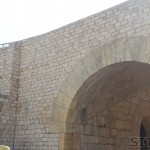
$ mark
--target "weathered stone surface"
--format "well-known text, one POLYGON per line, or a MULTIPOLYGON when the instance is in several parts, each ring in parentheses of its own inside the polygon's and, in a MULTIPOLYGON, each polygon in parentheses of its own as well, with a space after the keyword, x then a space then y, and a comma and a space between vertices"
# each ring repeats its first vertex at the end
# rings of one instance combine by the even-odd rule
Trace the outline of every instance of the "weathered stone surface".
POLYGON ((68 109, 70 108, 70 105, 72 101, 71 97, 66 96, 64 93, 60 92, 57 97, 57 99, 55 103, 61 107, 68 109))
POLYGON ((94 55, 95 62, 97 69, 98 70, 108 65, 107 64, 106 58, 107 56, 105 54, 105 46, 102 47, 99 47, 92 51, 93 57, 94 55))
POLYGON ((91 75, 97 71, 97 66, 96 68, 95 60, 92 54, 88 54, 84 59, 83 57, 83 63, 89 74, 90 75, 91 75))
POLYGON ((71 71, 71 72, 67 78, 67 80, 74 88, 78 90, 82 83, 80 79, 81 78, 77 76, 74 71, 71 71))
MULTIPOLYGON (((141 123, 144 123, 147 135, 150 134, 149 124, 150 126, 150 102, 149 98, 150 96, 149 91, 150 73, 149 64, 142 63, 136 62, 121 62, 106 67, 102 69, 95 73, 86 80, 78 91, 73 100, 75 102, 75 106, 73 102, 72 103, 74 111, 68 111, 67 118, 66 122, 70 122, 75 130, 72 130, 72 139, 70 141, 71 145, 70 149, 73 149, 73 145, 76 144, 76 140, 73 139, 73 135, 77 133, 81 138, 80 146, 86 148, 85 144, 91 147, 90 148, 96 149, 97 144, 101 145, 105 145, 108 149, 113 149, 113 145, 119 146, 125 145, 130 150, 130 141, 126 141, 133 136, 141 136, 140 131, 141 123), (78 112, 85 108, 84 114, 81 119, 78 112)), ((65 148, 67 148, 68 142, 65 142, 65 148)), ((66 125, 66 132, 70 130, 66 125)), ((65 138, 69 138, 66 133, 65 138)))
POLYGON ((62 93, 63 93, 68 96, 72 98, 73 98, 77 91, 76 90, 68 81, 67 82, 66 81, 64 85, 63 83, 63 86, 61 88, 62 93))
POLYGON ((116 63, 116 54, 115 49, 116 51, 115 42, 114 42, 110 44, 107 44, 104 49, 105 56, 106 60, 105 59, 106 62, 102 64, 108 64, 105 66, 110 65, 114 63, 116 63))
POLYGON ((85 67, 83 63, 83 61, 78 62, 74 67, 73 65, 73 69, 74 71, 72 72, 76 72, 74 73, 78 76, 79 80, 78 78, 79 81, 78 82, 82 83, 88 78, 89 74, 85 67))
MULTIPOLYGON (((150 63, 150 11, 150 0, 130 0, 122 4, 78 21, 51 32, 28 39, 4 45, 0 45, 0 93, 0 118, 0 144, 4 144, 9 146, 13 149, 32 150, 72 150, 65 146, 67 135, 64 133, 70 133, 69 138, 71 139, 69 145, 73 146, 73 150, 78 149, 88 150, 111 149, 119 150, 130 149, 128 143, 127 137, 131 135, 138 136, 139 127, 143 117, 149 114, 149 92, 149 72, 146 66, 139 69, 139 73, 136 69, 140 66, 137 62, 146 63, 150 63), (137 63, 133 68, 129 65, 123 73, 117 75, 113 72, 120 70, 124 65, 119 63, 133 60, 137 63), (105 118, 99 118, 98 121, 99 126, 96 125, 95 119, 97 110, 101 111, 105 118), (86 110, 81 122, 77 113, 84 108, 86 110), (118 69, 110 68, 115 62, 121 65, 118 69), (103 70, 107 71, 103 75, 95 73, 103 70), (139 83, 133 88, 127 87, 127 85, 135 85, 135 81, 139 83), (91 76, 100 81, 91 81, 91 76), (99 94, 103 91, 109 91, 104 94, 99 94), (137 71, 137 75, 133 73, 137 71), (109 76, 112 72, 113 76, 109 76), (108 108, 107 112, 104 108, 108 108), (85 88, 81 89, 82 85, 85 88), (70 135, 75 133, 75 136, 70 135), (129 75, 134 74, 134 76, 129 75)), ((144 123, 149 127, 149 122, 144 119, 144 123)))

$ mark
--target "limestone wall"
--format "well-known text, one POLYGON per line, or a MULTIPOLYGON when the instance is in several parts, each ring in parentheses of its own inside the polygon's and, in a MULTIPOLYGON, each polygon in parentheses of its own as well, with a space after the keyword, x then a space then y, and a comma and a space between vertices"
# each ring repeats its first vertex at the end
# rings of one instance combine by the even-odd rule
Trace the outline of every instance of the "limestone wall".
POLYGON ((18 92, 19 77, 20 57, 20 47, 16 44, 18 43, 11 43, 6 47, 0 48, 0 144, 2 145, 4 144, 13 147, 14 143, 15 133, 16 115, 16 111, 18 92))
POLYGON ((20 112, 17 117, 19 121, 16 134, 16 144, 25 149, 41 149, 45 150, 49 149, 51 150, 58 149, 59 138, 59 134, 50 132, 51 124, 52 107, 55 100, 60 87, 67 76, 67 73, 72 69, 70 68, 86 55, 95 47, 98 45, 103 45, 117 38, 135 36, 143 35, 148 36, 150 32, 150 17, 149 12, 150 4, 147 0, 146 3, 139 1, 129 1, 125 3, 113 8, 97 14, 93 15, 89 17, 46 34, 22 41, 21 52, 20 82, 19 96, 19 100, 22 106, 20 112))
MULTIPOLYGON (((6 82, 7 87, 12 95, 13 93, 16 100, 16 105, 15 136, 14 141, 15 145, 15 149, 32 150, 59 150, 60 132, 51 132, 53 111, 55 101, 60 88, 73 66, 96 47, 104 45, 116 39, 124 37, 141 36, 150 36, 150 0, 130 0, 122 4, 73 23, 48 33, 35 37, 17 42, 17 46, 13 45, 14 52, 12 63, 13 69, 8 73, 10 77, 9 82, 9 86, 6 82), (19 96, 17 99, 17 92, 19 96), (21 65, 20 62, 20 56, 21 58, 21 65)), ((2 60, 6 57, 2 56, 2 60)), ((7 58, 8 63, 10 59, 7 58)), ((5 69, 3 72, 7 72, 5 69)))

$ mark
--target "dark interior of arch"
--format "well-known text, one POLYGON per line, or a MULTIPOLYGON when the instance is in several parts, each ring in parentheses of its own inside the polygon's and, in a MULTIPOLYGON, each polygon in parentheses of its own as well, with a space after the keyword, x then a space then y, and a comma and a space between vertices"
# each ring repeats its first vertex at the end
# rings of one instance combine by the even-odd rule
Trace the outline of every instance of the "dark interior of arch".
POLYGON ((149 150, 150 148, 150 116, 148 116, 144 118, 141 123, 140 130, 141 145, 141 150, 149 150))
MULTIPOLYGON (((91 150, 108 149, 113 149, 117 150, 130 149, 127 145, 127 140, 130 136, 130 128, 125 127, 126 120, 129 116, 128 111, 133 108, 129 106, 127 111, 123 109, 125 109, 122 102, 126 102, 128 98, 136 94, 142 90, 150 89, 150 65, 145 63, 135 62, 129 61, 131 62, 123 62, 114 64, 106 67, 100 70, 91 76, 85 81, 76 94, 71 104, 69 114, 68 112, 66 123, 67 121, 66 131, 67 133, 65 137, 65 150, 86 150, 93 149, 91 150), (118 109, 118 115, 122 115, 122 119, 118 119, 116 114, 111 113, 110 109, 118 109), (118 103, 122 103, 119 108, 116 106, 118 103), (126 115, 123 114, 121 108, 125 111, 126 115), (125 136, 120 142, 121 138, 120 136, 125 136), (95 116, 99 115, 98 120, 95 116), (99 123, 95 126, 96 121, 99 123), (115 134, 112 133, 114 129, 115 134), (124 141, 124 144, 121 143, 124 141)), ((131 123, 132 119, 128 120, 129 125, 131 123)))
POLYGON ((147 150, 147 142, 145 138, 146 138, 146 131, 144 126, 141 122, 140 132, 141 146, 141 150, 147 150))

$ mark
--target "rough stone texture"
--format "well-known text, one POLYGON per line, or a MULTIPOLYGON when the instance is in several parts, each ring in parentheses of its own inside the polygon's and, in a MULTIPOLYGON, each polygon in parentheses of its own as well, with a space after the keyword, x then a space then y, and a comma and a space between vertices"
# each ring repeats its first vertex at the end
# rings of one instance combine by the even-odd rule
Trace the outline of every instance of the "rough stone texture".
POLYGON ((87 147, 91 147, 91 149, 97 150, 103 147, 106 149, 113 149, 122 150, 131 149, 130 142, 130 137, 140 137, 140 126, 143 121, 147 131, 147 136, 149 136, 149 124, 150 126, 149 117, 150 113, 149 109, 150 107, 150 103, 149 98, 150 68, 149 64, 147 64, 136 62, 124 62, 118 63, 108 66, 92 75, 80 88, 74 98, 67 115, 67 121, 65 139, 65 144, 63 149, 68 150, 82 149, 87 149, 87 147), (114 146, 117 147, 119 148, 114 148, 114 146), (79 148, 74 147, 78 146, 79 148))
MULTIPOLYGON (((78 101, 73 99, 85 82, 89 82, 90 76, 108 66, 116 63, 120 63, 126 61, 135 61, 148 64, 150 59, 150 0, 130 0, 122 4, 73 23, 48 33, 39 36, 9 44, 10 47, 0 48, 0 104, 0 115, 1 119, 0 128, 0 144, 5 144, 12 147, 16 150, 62 150, 66 149, 66 139, 69 139, 68 146, 74 144, 73 150, 81 149, 85 150, 110 149, 128 149, 127 138, 132 134, 127 131, 131 128, 129 121, 121 119, 125 113, 129 120, 131 120, 131 114, 140 114, 141 108, 132 109, 131 106, 136 107, 130 103, 119 102, 111 108, 115 119, 113 127, 103 128, 106 123, 106 116, 102 114, 95 119, 99 127, 91 130, 89 122, 84 130, 81 124, 81 133, 72 135, 77 132, 72 130, 72 123, 74 123, 75 109, 78 101), (118 143, 120 143, 120 138, 117 139, 115 144, 110 134, 110 128, 112 134, 117 134, 123 138, 122 147, 118 143), (69 115, 73 117, 68 119, 69 115), (92 131, 94 133, 91 137, 92 131), (104 134, 101 136, 98 134, 104 134)), ((150 90, 146 88, 144 92, 141 88, 141 93, 137 93, 137 99, 134 99, 132 94, 129 98, 133 100, 133 103, 137 103, 143 108, 147 107, 145 99, 150 96, 145 92, 150 90), (144 102, 138 103, 139 99, 144 99, 144 102)), ((135 116, 135 120, 133 121, 132 125, 137 124, 138 127, 131 129, 133 135, 137 135, 139 129, 139 123, 146 114, 146 111, 139 118, 135 116)), ((80 119, 83 120, 86 113, 86 105, 81 105, 79 113, 80 119)), ((85 88, 82 93, 86 93, 85 88)), ((148 108, 145 109, 148 113, 148 108)))
POLYGON ((18 104, 17 105, 18 97, 19 78, 20 72, 20 44, 18 44, 17 42, 9 45, 9 47, 5 47, 0 49, 0 145, 8 145, 12 147, 14 146, 15 133, 16 129, 16 116, 18 104))

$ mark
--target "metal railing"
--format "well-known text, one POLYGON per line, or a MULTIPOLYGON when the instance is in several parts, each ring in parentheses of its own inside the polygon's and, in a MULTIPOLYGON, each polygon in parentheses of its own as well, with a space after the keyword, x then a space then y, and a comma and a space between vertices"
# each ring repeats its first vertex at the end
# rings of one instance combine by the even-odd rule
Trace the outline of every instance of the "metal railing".
POLYGON ((9 47, 9 43, 3 43, 5 44, 0 44, 0 48, 2 48, 9 47))

